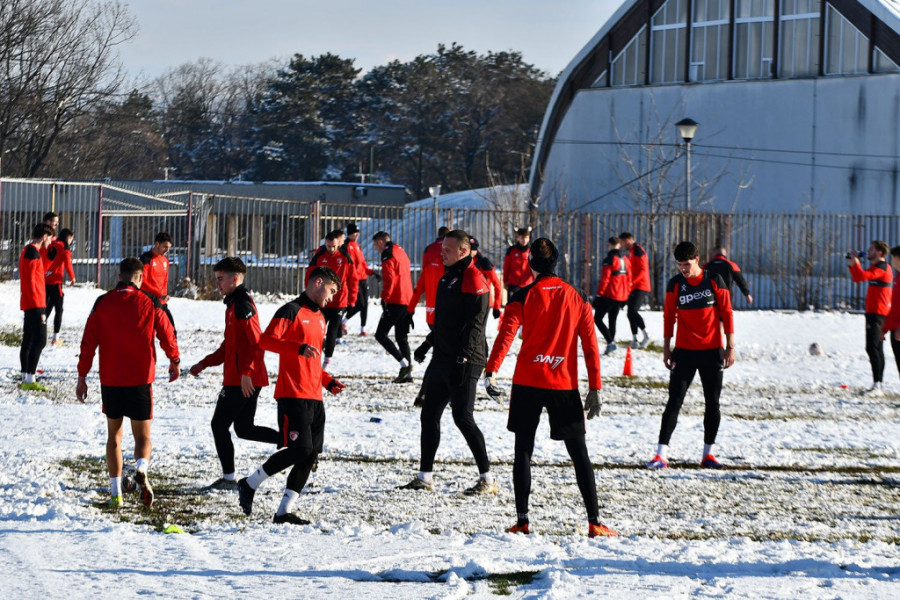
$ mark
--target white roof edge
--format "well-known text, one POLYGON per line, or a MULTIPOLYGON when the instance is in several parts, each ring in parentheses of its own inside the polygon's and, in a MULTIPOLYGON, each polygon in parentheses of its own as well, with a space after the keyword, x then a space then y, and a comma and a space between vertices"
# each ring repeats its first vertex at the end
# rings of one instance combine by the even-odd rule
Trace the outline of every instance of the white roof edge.
POLYGON ((868 9, 869 11, 897 33, 900 34, 900 2, 897 0, 856 0, 862 5, 868 9))

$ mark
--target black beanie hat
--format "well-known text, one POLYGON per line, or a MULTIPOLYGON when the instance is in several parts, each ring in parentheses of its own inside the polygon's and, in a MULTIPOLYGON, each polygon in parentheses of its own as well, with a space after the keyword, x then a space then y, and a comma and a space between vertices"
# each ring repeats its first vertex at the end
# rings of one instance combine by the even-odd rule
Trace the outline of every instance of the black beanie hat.
POLYGON ((558 250, 554 244, 548 238, 539 238, 532 243, 528 258, 530 267, 539 273, 546 274, 550 274, 555 272, 559 254, 558 250), (551 251, 550 257, 542 257, 535 254, 534 249, 536 245, 544 242, 550 245, 551 251))
POLYGON ((356 233, 360 232, 359 231, 358 227, 355 222, 349 222, 347 225, 347 231, 348 235, 356 233))

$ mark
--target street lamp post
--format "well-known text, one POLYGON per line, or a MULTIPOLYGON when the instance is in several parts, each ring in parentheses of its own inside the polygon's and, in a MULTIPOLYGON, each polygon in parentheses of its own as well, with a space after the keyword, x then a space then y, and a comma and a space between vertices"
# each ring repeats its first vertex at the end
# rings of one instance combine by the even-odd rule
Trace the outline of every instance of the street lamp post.
POLYGON ((439 226, 439 215, 438 200, 440 193, 441 189, 441 185, 437 185, 429 187, 429 192, 433 200, 434 231, 437 231, 439 226))
POLYGON ((675 124, 686 146, 686 210, 691 211, 691 142, 695 135, 699 124, 695 121, 689 118, 685 118, 675 124))

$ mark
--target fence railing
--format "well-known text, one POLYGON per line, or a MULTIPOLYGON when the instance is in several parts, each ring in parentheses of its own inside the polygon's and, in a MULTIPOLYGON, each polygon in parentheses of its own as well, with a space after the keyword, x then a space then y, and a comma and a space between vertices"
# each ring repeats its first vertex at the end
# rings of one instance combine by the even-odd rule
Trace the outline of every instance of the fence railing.
MULTIPOLYGON (((462 229, 479 238, 482 252, 501 269, 505 251, 514 241, 514 228, 530 224, 535 228, 532 235, 552 238, 561 251, 559 273, 589 295, 596 289, 608 238, 628 230, 649 253, 654 305, 662 303, 665 283, 676 273, 670 250, 681 240, 693 240, 707 260, 712 246, 725 245, 749 282, 756 308, 863 308, 865 287, 850 281, 844 256, 849 249, 863 250, 876 238, 893 245, 900 242, 900 217, 801 214, 619 213, 557 213, 477 208, 430 208, 358 204, 350 205, 192 192, 186 189, 155 195, 132 189, 92 182, 4 179, 0 181, 0 278, 16 277, 19 253, 46 211, 59 212, 60 226, 74 230, 73 260, 77 279, 107 288, 115 285, 117 263, 126 256, 137 256, 150 247, 157 232, 166 231, 172 235, 170 293, 174 293, 182 278, 189 278, 199 285, 212 286, 212 265, 224 256, 239 255, 248 265, 247 285, 256 292, 299 294, 306 265, 327 232, 356 222, 361 232, 359 241, 368 262, 377 269, 379 260, 370 241, 373 233, 385 229, 410 255, 415 279, 423 249, 434 240, 439 225, 462 229)), ((749 307, 742 295, 735 293, 734 304, 739 308, 749 307)), ((373 292, 378 293, 378 282, 372 282, 373 292)))

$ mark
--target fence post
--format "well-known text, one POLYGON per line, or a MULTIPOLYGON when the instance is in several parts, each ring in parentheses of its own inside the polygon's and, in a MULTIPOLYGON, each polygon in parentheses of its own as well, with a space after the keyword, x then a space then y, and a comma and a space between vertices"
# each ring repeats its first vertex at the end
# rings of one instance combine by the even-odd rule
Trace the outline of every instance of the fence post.
POLYGON ((192 226, 193 204, 193 192, 189 190, 188 195, 187 236, 186 267, 186 278, 191 280, 192 268, 192 251, 193 231, 192 226))
POLYGON ((583 220, 584 234, 584 246, 583 250, 584 254, 584 270, 582 287, 585 295, 591 295, 591 288, 592 248, 592 242, 591 219, 591 215, 585 215, 583 220))
POLYGON ((102 248, 102 235, 103 201, 103 186, 101 183, 98 187, 97 235, 97 247, 96 251, 97 263, 96 270, 97 288, 101 287, 101 270, 102 248))

